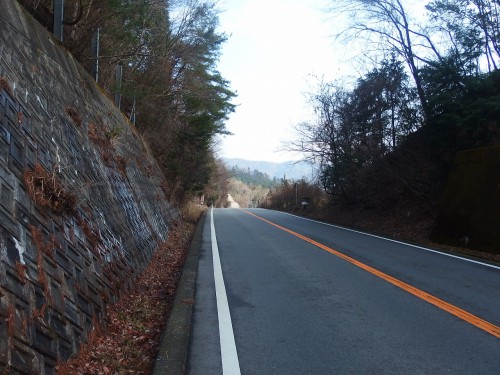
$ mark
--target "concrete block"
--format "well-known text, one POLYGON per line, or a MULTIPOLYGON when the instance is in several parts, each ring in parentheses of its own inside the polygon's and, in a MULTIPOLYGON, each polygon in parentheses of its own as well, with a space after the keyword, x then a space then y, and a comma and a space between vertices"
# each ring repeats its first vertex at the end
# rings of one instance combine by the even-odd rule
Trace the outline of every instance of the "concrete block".
POLYGON ((12 213, 13 212, 14 202, 14 192, 12 188, 11 188, 6 184, 0 182, 0 203, 5 209, 8 213, 12 213))
POLYGON ((12 370, 16 371, 22 374, 30 374, 35 373, 34 370, 38 367, 36 362, 35 355, 32 349, 22 343, 16 342, 11 350, 11 362, 12 370))
POLYGON ((7 324, 5 320, 8 316, 0 314, 0 369, 5 368, 8 362, 8 350, 9 352, 8 337, 7 324))
POLYGON ((35 350, 47 357, 51 359, 57 359, 56 342, 56 337, 53 332, 43 325, 41 325, 38 321, 34 321, 34 332, 32 345, 35 350))
POLYGON ((81 329, 83 328, 81 324, 80 318, 77 306, 75 305, 73 301, 70 301, 66 296, 64 300, 66 318, 74 325, 81 329))
POLYGON ((0 231, 3 227, 3 234, 7 233, 16 238, 19 239, 20 235, 19 229, 17 224, 13 219, 13 215, 5 210, 4 208, 0 206, 0 231))

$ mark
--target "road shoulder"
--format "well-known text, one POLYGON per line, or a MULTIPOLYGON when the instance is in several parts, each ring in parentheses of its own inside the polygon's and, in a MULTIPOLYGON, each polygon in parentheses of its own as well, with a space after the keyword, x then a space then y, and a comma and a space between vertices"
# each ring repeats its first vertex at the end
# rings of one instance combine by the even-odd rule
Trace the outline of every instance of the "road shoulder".
POLYGON ((195 297, 197 270, 202 240, 203 229, 207 215, 206 210, 199 221, 192 239, 189 251, 177 289, 172 310, 168 319, 167 324, 164 330, 154 370, 152 375, 180 375, 186 373, 186 366, 194 305, 195 297))

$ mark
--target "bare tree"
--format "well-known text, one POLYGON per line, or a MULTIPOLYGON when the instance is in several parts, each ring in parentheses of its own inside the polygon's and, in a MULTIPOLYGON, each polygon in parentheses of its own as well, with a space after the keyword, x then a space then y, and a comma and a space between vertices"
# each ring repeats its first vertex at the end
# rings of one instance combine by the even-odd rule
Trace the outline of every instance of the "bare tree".
POLYGON ((320 175, 319 177, 325 189, 332 194, 337 193, 342 189, 353 160, 354 132, 353 123, 350 119, 350 93, 344 89, 340 83, 327 83, 321 80, 315 93, 310 94, 309 101, 313 108, 315 115, 313 122, 302 122, 295 127, 297 138, 289 142, 287 150, 304 154, 305 160, 319 165, 320 175))
POLYGON ((350 40, 363 38, 370 43, 375 44, 377 48, 383 51, 396 52, 406 63, 412 76, 425 117, 429 116, 426 94, 424 90, 419 67, 420 63, 431 64, 442 59, 440 52, 425 30, 412 23, 410 15, 402 0, 356 0, 338 2, 331 8, 330 12, 347 12, 350 16, 351 23, 347 29, 337 35, 350 40))
POLYGON ((476 58, 481 56, 486 59, 486 65, 489 72, 497 69, 500 57, 500 2, 497 0, 434 0, 425 7, 429 10, 431 18, 437 25, 448 37, 456 55, 470 60, 473 54, 477 54, 476 58))

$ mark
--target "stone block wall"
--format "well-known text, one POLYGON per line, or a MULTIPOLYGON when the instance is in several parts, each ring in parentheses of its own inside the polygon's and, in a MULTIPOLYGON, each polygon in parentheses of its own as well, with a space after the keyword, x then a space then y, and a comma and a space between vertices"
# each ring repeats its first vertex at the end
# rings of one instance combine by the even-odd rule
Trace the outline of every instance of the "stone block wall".
POLYGON ((155 161, 147 151, 136 130, 67 51, 43 28, 34 21, 15 0, 2 0, 0 15, 0 373, 27 374, 53 374, 57 361, 67 359, 78 350, 95 324, 105 322, 106 307, 133 284, 134 279, 146 265, 158 244, 166 239, 170 223, 178 214, 166 201, 161 187, 162 175, 155 161))

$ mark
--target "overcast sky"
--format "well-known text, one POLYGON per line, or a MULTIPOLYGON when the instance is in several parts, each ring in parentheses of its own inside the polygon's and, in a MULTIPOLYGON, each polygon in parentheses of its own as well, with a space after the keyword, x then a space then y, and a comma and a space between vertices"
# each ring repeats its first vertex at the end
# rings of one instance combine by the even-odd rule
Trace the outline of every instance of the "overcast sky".
POLYGON ((329 0, 221 0, 220 30, 230 36, 223 48, 219 66, 222 76, 230 81, 232 90, 237 92, 238 96, 234 102, 239 106, 226 124, 228 129, 235 135, 224 137, 221 142, 219 156, 225 157, 280 162, 299 158, 288 153, 278 152, 282 142, 293 137, 292 127, 301 121, 307 120, 309 109, 304 94, 311 91, 311 87, 318 80, 311 76, 324 77, 329 80, 348 74, 346 65, 341 65, 343 51, 335 49, 333 35, 337 29, 324 11, 329 0))

